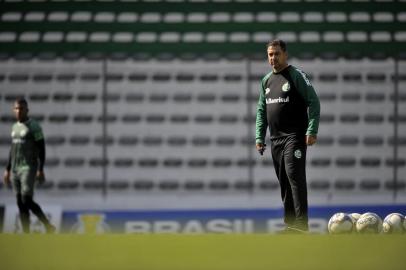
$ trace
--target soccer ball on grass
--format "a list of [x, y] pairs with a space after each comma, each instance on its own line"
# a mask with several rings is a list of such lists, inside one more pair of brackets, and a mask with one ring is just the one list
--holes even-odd
[[354, 229], [356, 224], [356, 223], [359, 218], [360, 218], [361, 214], [357, 213], [353, 213], [349, 214], [350, 217], [351, 218], [354, 225]]
[[387, 215], [384, 220], [383, 223], [383, 233], [387, 234], [398, 233], [402, 233], [404, 232], [406, 228], [404, 227], [405, 221], [406, 223], [405, 218], [402, 214], [396, 213], [392, 213], [388, 215]]
[[357, 219], [356, 228], [357, 232], [362, 234], [371, 233], [380, 233], [382, 230], [382, 219], [376, 214], [371, 212], [367, 212], [367, 213], [362, 214], [358, 220]]
[[351, 233], [354, 227], [352, 219], [349, 215], [345, 213], [340, 212], [335, 214], [330, 218], [330, 219], [328, 223], [328, 230], [330, 234], [338, 234]]

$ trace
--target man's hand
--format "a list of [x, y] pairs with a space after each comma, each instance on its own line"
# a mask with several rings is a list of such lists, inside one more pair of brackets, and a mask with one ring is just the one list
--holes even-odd
[[39, 184], [41, 184], [45, 182], [45, 175], [43, 171], [37, 171], [36, 176], [36, 182], [37, 180]]
[[6, 186], [10, 186], [11, 185], [10, 176], [10, 171], [6, 170], [5, 171], [3, 175], [3, 181]]
[[266, 144], [261, 143], [257, 143], [256, 146], [257, 151], [261, 154], [259, 155], [263, 155], [263, 154], [266, 149]]
[[315, 135], [306, 135], [306, 145], [311, 146], [316, 143], [317, 139], [317, 136]]

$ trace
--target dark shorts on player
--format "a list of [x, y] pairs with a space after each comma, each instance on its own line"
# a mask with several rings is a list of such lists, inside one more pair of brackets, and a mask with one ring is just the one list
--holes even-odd
[[11, 172], [11, 179], [14, 191], [17, 194], [33, 196], [36, 173], [36, 169], [32, 169], [28, 167], [24, 167], [26, 168], [21, 168]]
[[301, 229], [308, 230], [308, 208], [307, 195], [306, 172], [306, 155], [307, 147], [305, 141], [305, 135], [290, 135], [284, 137], [273, 139], [271, 141], [271, 148], [273, 161], [276, 173], [277, 174], [281, 189], [281, 195], [284, 206], [284, 217], [285, 223], [289, 226], [297, 227]]

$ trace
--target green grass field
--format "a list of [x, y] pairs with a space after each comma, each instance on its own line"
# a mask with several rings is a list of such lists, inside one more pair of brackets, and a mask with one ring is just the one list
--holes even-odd
[[57, 270], [120, 269], [154, 270], [158, 269], [189, 270], [207, 270], [306, 269], [340, 270], [355, 269], [383, 269], [388, 270], [393, 269], [406, 270], [406, 235], [345, 235], [341, 236], [319, 235], [269, 235], [263, 234], [241, 235], [126, 235], [71, 235], [67, 234], [55, 235], [22, 235], [0, 234], [0, 263], [1, 269], [8, 270], [40, 270], [53, 269]]

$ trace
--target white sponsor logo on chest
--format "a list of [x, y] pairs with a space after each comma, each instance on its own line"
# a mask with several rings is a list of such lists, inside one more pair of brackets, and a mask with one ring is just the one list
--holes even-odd
[[265, 94], [268, 95], [270, 92], [270, 88], [266, 88], [265, 90]]
[[281, 103], [288, 103], [289, 101], [289, 96], [285, 98], [283, 98], [281, 97], [273, 99], [271, 98], [266, 99], [266, 104]]

